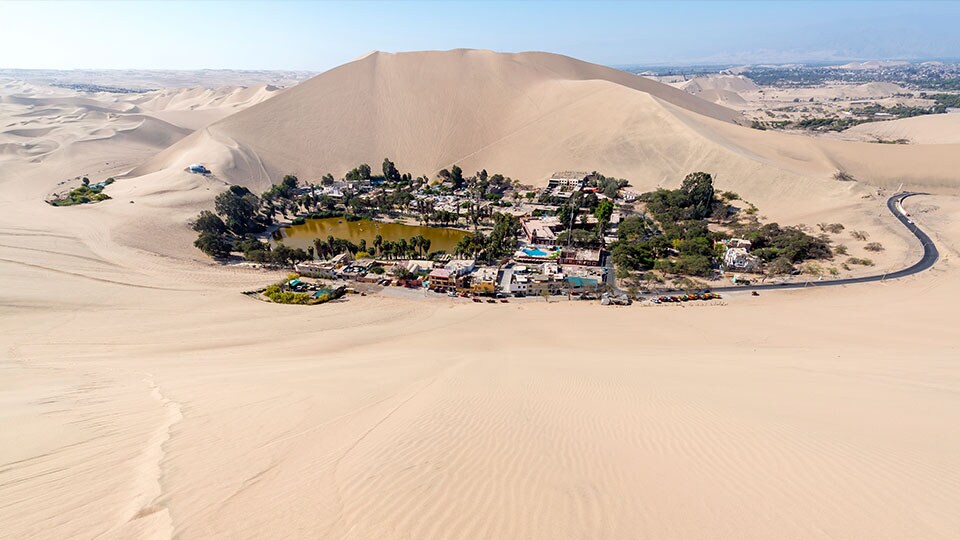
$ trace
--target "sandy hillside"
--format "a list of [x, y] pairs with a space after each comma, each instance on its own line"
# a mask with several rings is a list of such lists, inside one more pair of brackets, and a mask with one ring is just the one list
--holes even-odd
[[[120, 99], [10, 82], [0, 96], [0, 338], [0, 538], [138, 538], [547, 539], [602, 538], [766, 540], [772, 538], [955, 539], [960, 523], [960, 342], [952, 319], [960, 289], [960, 201], [955, 196], [955, 145], [882, 145], [818, 140], [741, 128], [728, 111], [673, 88], [559, 56], [458, 51], [420, 55], [376, 54], [330, 72], [192, 134], [157, 113], [206, 114], [186, 96], [155, 101], [151, 112]], [[904, 177], [935, 194], [908, 200], [908, 210], [939, 246], [942, 258], [932, 270], [903, 280], [838, 288], [729, 296], [716, 305], [606, 307], [584, 302], [486, 304], [385, 293], [312, 308], [261, 303], [238, 293], [280, 278], [279, 274], [214, 266], [191, 247], [187, 221], [230, 181], [264, 185], [273, 173], [364, 160], [376, 165], [389, 150], [402, 167], [422, 174], [453, 161], [536, 181], [555, 169], [583, 167], [626, 176], [640, 187], [674, 184], [696, 167], [718, 172], [721, 188], [738, 190], [770, 218], [795, 223], [842, 222], [888, 247], [875, 270], [899, 268], [918, 258], [920, 247], [882, 206], [888, 192], [874, 187]], [[119, 177], [104, 203], [55, 209], [42, 200], [78, 174]], [[181, 171], [192, 160], [217, 166], [211, 179]], [[834, 182], [828, 173], [848, 165], [862, 182]], [[136, 167], [149, 174], [119, 176]]]
[[954, 113], [920, 116], [881, 122], [875, 122], [863, 124], [848, 129], [840, 134], [845, 137], [855, 137], [870, 140], [881, 139], [891, 141], [903, 139], [913, 144], [938, 144], [955, 145], [960, 143], [960, 113]]
[[[329, 172], [339, 175], [363, 161], [375, 167], [388, 156], [403, 170], [433, 176], [439, 169], [459, 163], [467, 172], [487, 168], [533, 184], [540, 183], [554, 170], [587, 169], [629, 178], [639, 189], [676, 185], [685, 173], [702, 168], [717, 173], [723, 189], [747, 190], [761, 182], [793, 187], [830, 201], [848, 187], [836, 186], [831, 177], [839, 168], [891, 188], [906, 180], [923, 184], [916, 187], [957, 190], [954, 171], [960, 164], [960, 152], [950, 146], [935, 150], [913, 147], [896, 151], [896, 160], [885, 159], [888, 150], [757, 131], [736, 125], [739, 113], [652, 80], [557, 55], [542, 53], [501, 54], [488, 51], [457, 50], [444, 52], [374, 53], [322, 74], [270, 100], [217, 122], [181, 141], [138, 169], [135, 174], [153, 173], [197, 161], [209, 163], [219, 175], [261, 190], [283, 174], [295, 174], [309, 181]], [[912, 173], [929, 164], [935, 152], [939, 169], [926, 168], [922, 178]], [[778, 197], [755, 202], [776, 205]], [[758, 190], [761, 199], [770, 192]]]
[[127, 101], [136, 105], [138, 109], [150, 115], [189, 129], [194, 130], [221, 119], [272, 97], [283, 89], [270, 85], [259, 85], [254, 87], [242, 86], [209, 88], [201, 87], [159, 90], [139, 95]]
[[742, 75], [712, 75], [692, 78], [676, 85], [683, 90], [695, 95], [708, 90], [718, 90], [737, 93], [750, 92], [758, 91], [760, 88], [750, 79]]

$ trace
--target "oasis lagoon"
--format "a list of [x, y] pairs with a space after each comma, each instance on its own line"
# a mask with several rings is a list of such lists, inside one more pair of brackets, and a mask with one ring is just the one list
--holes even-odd
[[279, 229], [274, 235], [274, 241], [282, 243], [290, 247], [306, 249], [313, 246], [314, 239], [319, 238], [324, 240], [329, 236], [344, 239], [357, 244], [363, 239], [371, 246], [377, 235], [381, 235], [383, 240], [395, 242], [401, 239], [407, 240], [420, 234], [431, 241], [430, 251], [445, 251], [452, 254], [457, 243], [469, 232], [455, 229], [379, 222], [370, 220], [348, 221], [343, 218], [335, 218], [308, 219], [302, 224]]

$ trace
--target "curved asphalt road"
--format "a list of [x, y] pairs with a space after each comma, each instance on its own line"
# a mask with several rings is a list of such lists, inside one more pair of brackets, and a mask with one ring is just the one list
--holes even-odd
[[831, 280], [763, 284], [736, 286], [728, 286], [709, 288], [714, 292], [751, 291], [785, 289], [797, 289], [809, 287], [823, 287], [882, 281], [889, 279], [895, 279], [919, 273], [932, 267], [939, 257], [939, 253], [932, 239], [925, 233], [906, 215], [902, 211], [901, 202], [908, 197], [923, 194], [912, 192], [901, 192], [890, 197], [887, 202], [888, 208], [899, 221], [919, 239], [923, 247], [923, 255], [920, 260], [908, 267], [894, 272], [869, 276]]

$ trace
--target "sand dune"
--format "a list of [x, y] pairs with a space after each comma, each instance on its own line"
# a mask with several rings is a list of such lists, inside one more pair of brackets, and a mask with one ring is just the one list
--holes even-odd
[[[135, 175], [180, 168], [192, 161], [208, 162], [220, 176], [261, 189], [278, 176], [293, 173], [309, 181], [329, 172], [341, 174], [362, 161], [377, 166], [384, 156], [392, 158], [402, 170], [432, 176], [440, 169], [457, 163], [467, 170], [495, 170], [530, 183], [541, 183], [553, 170], [574, 169], [597, 170], [628, 178], [640, 189], [675, 184], [685, 171], [705, 169], [719, 173], [723, 188], [738, 191], [763, 182], [804, 186], [831, 200], [841, 188], [832, 184], [831, 175], [840, 168], [883, 186], [897, 186], [904, 178], [925, 189], [957, 190], [953, 171], [960, 163], [960, 155], [951, 148], [894, 150], [895, 160], [874, 147], [762, 132], [735, 125], [738, 113], [652, 80], [559, 56], [543, 53], [502, 54], [486, 51], [458, 50], [445, 52], [385, 54], [374, 53], [320, 75], [276, 97], [213, 124], [163, 152], [136, 171]], [[936, 153], [938, 169], [919, 168]], [[210, 141], [219, 141], [226, 148], [215, 152]], [[227, 156], [223, 164], [216, 161], [215, 155]]]
[[[610, 309], [579, 303], [480, 305], [367, 298], [307, 311], [256, 303], [236, 293], [236, 289], [263, 279], [129, 255], [109, 242], [90, 248], [50, 236], [18, 236], [4, 223], [0, 277], [25, 283], [7, 295], [2, 334], [4, 413], [0, 444], [0, 518], [15, 537], [194, 538], [220, 537], [441, 538], [851, 538], [951, 538], [959, 525], [958, 424], [956, 337], [941, 326], [958, 292], [955, 263], [960, 245], [956, 199], [940, 196], [911, 209], [945, 240], [946, 266], [904, 282], [832, 291], [803, 291], [730, 299], [727, 306]], [[40, 268], [17, 263], [38, 260], [23, 247], [49, 249]], [[576, 321], [576, 332], [557, 333], [557, 321]], [[71, 268], [74, 275], [52, 275], [52, 268]], [[163, 290], [131, 286], [139, 282], [163, 285]], [[93, 281], [80, 275], [110, 277], [113, 282]]]
[[128, 102], [135, 104], [138, 110], [185, 128], [197, 129], [272, 97], [282, 89], [269, 85], [261, 85], [253, 87], [240, 86], [236, 87], [170, 89], [160, 90], [139, 95]]
[[960, 113], [949, 113], [948, 114], [930, 115], [880, 122], [867, 123], [844, 130], [843, 135], [869, 140], [881, 139], [891, 141], [901, 139], [905, 139], [913, 144], [944, 144], [955, 145], [960, 143]]
[[[739, 114], [644, 78], [565, 57], [543, 53], [501, 54], [485, 51], [459, 50], [455, 51], [406, 54], [375, 53], [325, 73], [270, 100], [208, 127], [211, 137], [228, 139], [256, 154], [271, 176], [293, 172], [312, 179], [328, 172], [340, 174], [362, 162], [376, 163], [390, 155], [402, 169], [433, 176], [439, 169], [475, 157], [476, 163], [485, 160], [485, 151], [522, 132], [542, 133], [551, 124], [569, 122], [568, 115], [587, 109], [613, 109], [619, 96], [655, 96], [658, 101], [646, 100], [644, 107], [656, 111], [661, 100], [723, 121], [734, 121]], [[506, 164], [490, 157], [482, 166], [536, 182], [562, 164], [545, 156]], [[563, 137], [530, 153], [577, 153], [580, 140], [598, 131], [596, 122], [589, 122], [573, 131], [557, 132]], [[185, 154], [200, 159], [185, 140], [141, 170], [153, 171], [174, 165]], [[255, 171], [226, 169], [220, 172], [239, 180]]]
[[[951, 322], [960, 288], [960, 199], [944, 194], [955, 188], [954, 145], [885, 145], [819, 140], [735, 126], [728, 111], [678, 90], [558, 56], [457, 51], [419, 55], [372, 54], [193, 133], [159, 118], [168, 106], [189, 124], [218, 98], [216, 92], [159, 93], [147, 109], [95, 111], [70, 92], [7, 84], [1, 92], [50, 100], [0, 103], [0, 461], [0, 536], [14, 538], [333, 538], [356, 539], [791, 538], [952, 539], [960, 528], [960, 342]], [[835, 167], [850, 167], [864, 182], [887, 183], [901, 176], [940, 194], [908, 200], [908, 211], [936, 240], [943, 257], [933, 270], [904, 280], [840, 288], [737, 295], [715, 305], [605, 307], [586, 302], [484, 304], [384, 293], [311, 308], [263, 304], [238, 293], [280, 278], [281, 274], [212, 265], [193, 248], [187, 223], [229, 180], [264, 186], [277, 172], [327, 171], [365, 159], [376, 166], [385, 154], [420, 175], [455, 161], [536, 181], [555, 169], [580, 167], [625, 175], [640, 188], [675, 184], [689, 171], [705, 167], [771, 217], [794, 223], [841, 222], [886, 245], [875, 270], [902, 266], [920, 253], [912, 238], [886, 211], [876, 186], [828, 179]], [[97, 204], [54, 209], [42, 200], [67, 177], [117, 175], [145, 164], [107, 189], [113, 199]], [[186, 174], [182, 166], [194, 160], [217, 166], [216, 177]]]
[[753, 92], [761, 89], [752, 80], [742, 75], [710, 75], [712, 76], [695, 77], [685, 82], [679, 84], [678, 87], [692, 94], [697, 95], [708, 90], [718, 90], [736, 93], [747, 92]]

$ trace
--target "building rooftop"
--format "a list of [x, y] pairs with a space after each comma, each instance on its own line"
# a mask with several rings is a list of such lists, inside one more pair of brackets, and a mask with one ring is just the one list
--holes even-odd
[[473, 277], [475, 280], [489, 282], [496, 281], [497, 276], [498, 272], [496, 268], [490, 267], [484, 267], [479, 269], [473, 273]]
[[550, 179], [567, 179], [582, 180], [586, 178], [590, 173], [582, 171], [560, 171], [552, 174]]

